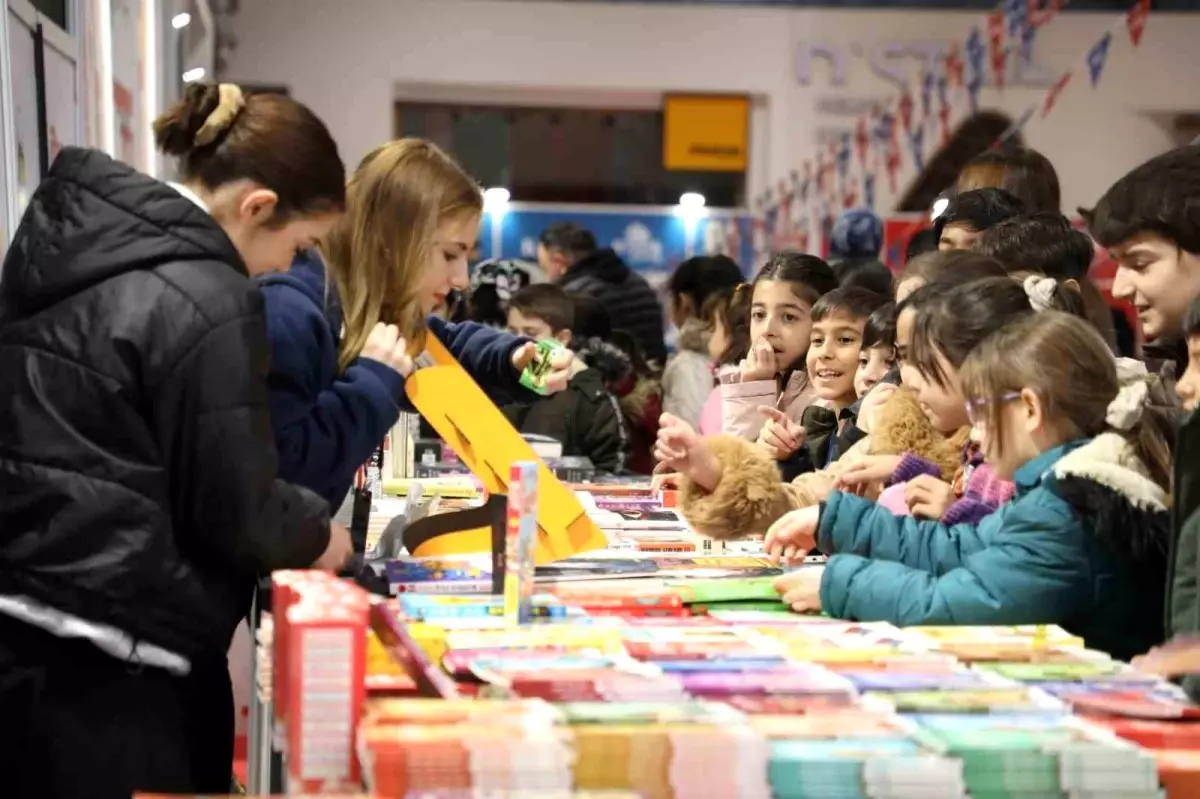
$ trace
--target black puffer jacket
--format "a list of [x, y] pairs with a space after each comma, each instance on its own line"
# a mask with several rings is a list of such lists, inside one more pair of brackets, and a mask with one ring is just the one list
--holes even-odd
[[189, 658], [224, 651], [248, 605], [255, 573], [312, 563], [328, 544], [328, 507], [316, 494], [276, 481], [276, 454], [267, 407], [268, 352], [262, 301], [232, 243], [208, 214], [177, 192], [96, 151], [64, 149], [33, 197], [5, 261], [0, 290], [0, 595], [22, 595], [75, 616], [109, 625]]
[[663, 308], [655, 292], [643, 277], [630, 269], [617, 253], [610, 249], [601, 249], [573, 263], [559, 283], [566, 292], [590, 296], [602, 303], [608, 312], [613, 330], [624, 330], [634, 336], [646, 360], [657, 362], [660, 368], [666, 363]]

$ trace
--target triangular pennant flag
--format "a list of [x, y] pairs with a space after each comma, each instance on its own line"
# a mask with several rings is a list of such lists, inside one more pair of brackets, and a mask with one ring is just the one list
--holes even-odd
[[870, 139], [867, 127], [867, 118], [864, 116], [859, 118], [856, 126], [855, 139], [856, 150], [858, 157], [860, 166], [865, 166], [867, 154], [870, 143]]
[[922, 72], [921, 85], [921, 107], [922, 121], [926, 120], [931, 116], [932, 98], [935, 86], [935, 76], [932, 71], [925, 70]]
[[872, 173], [865, 173], [863, 176], [863, 187], [864, 203], [869, 210], [874, 210], [875, 204], [875, 175]]
[[1003, 12], [993, 12], [987, 16], [987, 23], [990, 59], [995, 83], [998, 88], [1004, 88], [1007, 56], [1005, 45], [1005, 18]]
[[1102, 72], [1105, 66], [1108, 53], [1112, 38], [1112, 33], [1108, 32], [1092, 46], [1087, 55], [1086, 59], [1093, 87], [1097, 85]]
[[945, 79], [950, 87], [955, 87], [963, 85], [964, 79], [964, 64], [959, 54], [958, 46], [952, 45], [947, 54], [945, 60]]
[[1057, 79], [1047, 94], [1043, 104], [1041, 115], [1044, 117], [1049, 114], [1057, 102], [1059, 97], [1065, 89], [1071, 79], [1073, 72], [1067, 71]]
[[1128, 11], [1126, 17], [1126, 23], [1132, 43], [1135, 47], [1139, 46], [1150, 12], [1151, 0], [1139, 0]]
[[1027, 66], [1031, 63], [1033, 56], [1033, 46], [1036, 35], [1036, 29], [1032, 24], [1027, 24], [1020, 33], [1020, 61], [1023, 66]]
[[911, 94], [906, 88], [900, 100], [898, 108], [901, 122], [905, 130], [911, 130], [912, 116], [914, 104]]
[[1007, 32], [1009, 39], [1016, 39], [1021, 35], [1028, 22], [1028, 12], [1026, 0], [1004, 0], [1004, 11], [1007, 22]]

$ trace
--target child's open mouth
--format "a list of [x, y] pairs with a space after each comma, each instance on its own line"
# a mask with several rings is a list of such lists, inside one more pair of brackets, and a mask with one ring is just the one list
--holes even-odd
[[844, 372], [831, 369], [818, 369], [815, 374], [816, 377], [823, 380], [834, 380], [843, 377], [845, 373]]

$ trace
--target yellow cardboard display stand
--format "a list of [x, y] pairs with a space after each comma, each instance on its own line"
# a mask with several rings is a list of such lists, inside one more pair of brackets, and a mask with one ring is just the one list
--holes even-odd
[[536, 564], [546, 564], [584, 552], [605, 548], [608, 542], [573, 493], [545, 466], [511, 423], [435, 336], [426, 336], [426, 350], [434, 364], [417, 370], [406, 382], [406, 393], [416, 408], [484, 486], [489, 496], [489, 504], [482, 508], [436, 515], [411, 524], [403, 537], [410, 554], [417, 557], [433, 557], [493, 552], [493, 529], [502, 527], [511, 464], [522, 461], [539, 462]]

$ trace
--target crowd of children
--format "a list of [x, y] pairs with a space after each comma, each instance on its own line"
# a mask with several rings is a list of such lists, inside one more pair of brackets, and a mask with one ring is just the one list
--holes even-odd
[[[763, 534], [769, 554], [788, 561], [814, 552], [829, 555], [824, 567], [796, 571], [778, 580], [781, 598], [796, 611], [901, 624], [1060, 624], [1084, 637], [1090, 645], [1165, 674], [1200, 670], [1200, 516], [1200, 481], [1188, 460], [1200, 442], [1192, 412], [1200, 398], [1200, 222], [1189, 208], [1200, 181], [1200, 147], [1186, 147], [1154, 159], [1118, 181], [1085, 216], [1090, 237], [1058, 212], [1058, 182], [1048, 160], [1028, 150], [990, 151], [964, 170], [958, 191], [932, 225], [937, 252], [913, 253], [888, 296], [841, 284], [813, 256], [781, 255], [770, 259], [751, 284], [750, 334], [720, 435], [664, 415], [655, 453], [680, 489], [681, 510], [697, 531], [716, 538]], [[1156, 372], [1131, 355], [1139, 351], [1087, 276], [1098, 246], [1107, 248], [1119, 263], [1112, 295], [1133, 305], [1150, 352], [1169, 356]]]

